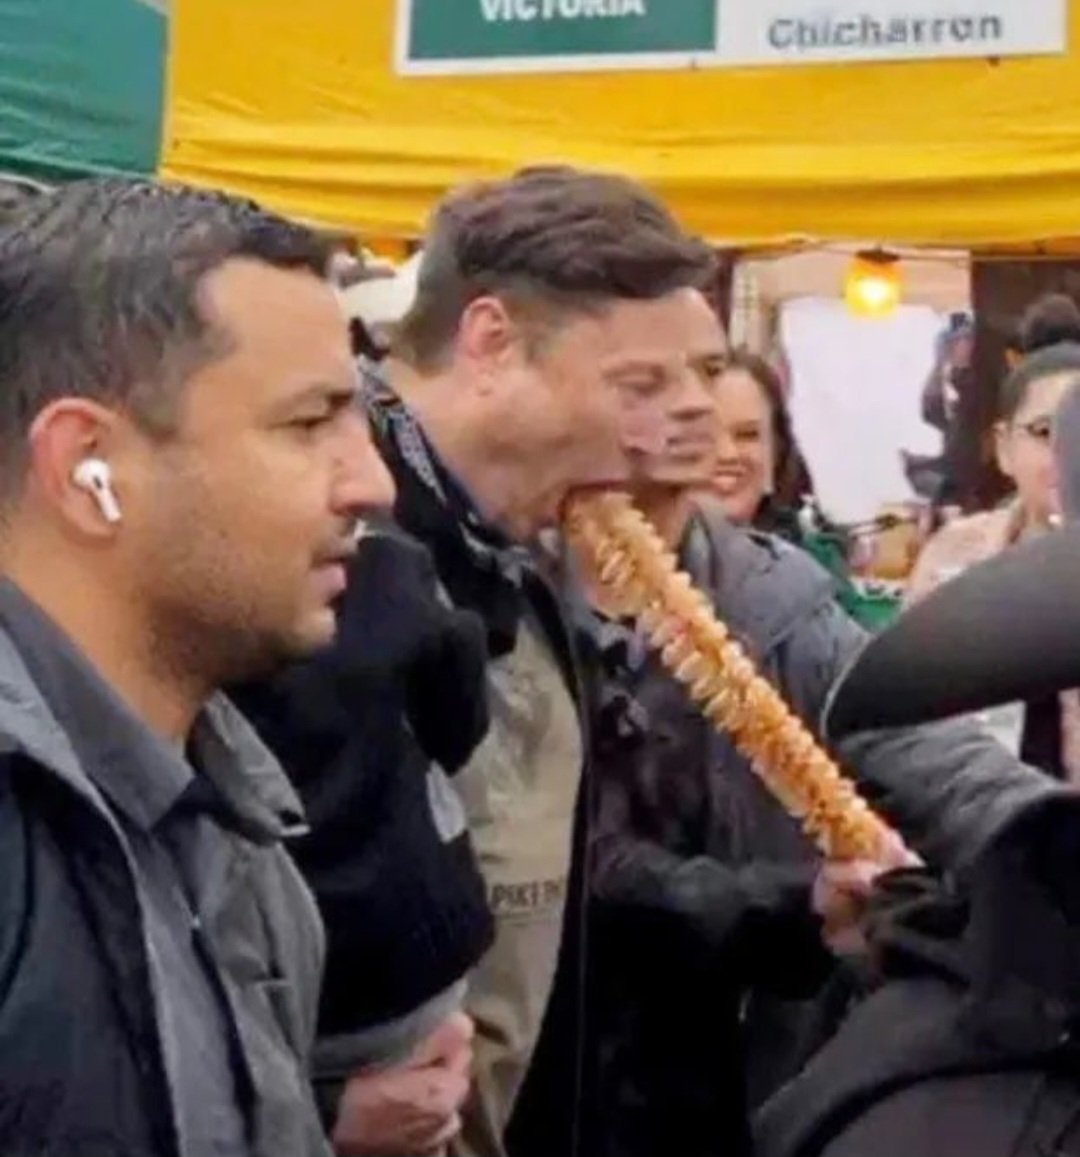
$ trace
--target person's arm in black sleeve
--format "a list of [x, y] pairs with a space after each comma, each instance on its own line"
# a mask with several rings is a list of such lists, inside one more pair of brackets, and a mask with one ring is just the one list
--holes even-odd
[[812, 893], [817, 871], [815, 865], [760, 862], [736, 868], [706, 856], [683, 857], [651, 842], [613, 837], [596, 848], [593, 896], [611, 909], [632, 909], [650, 916], [649, 924], [661, 931], [668, 925], [676, 937], [692, 936], [696, 942], [722, 955], [725, 972], [791, 998], [812, 993], [831, 966], [831, 957], [823, 942], [821, 921], [812, 908]]
[[[937, 871], [965, 871], [1000, 828], [1029, 804], [1059, 789], [1049, 778], [1022, 763], [969, 720], [954, 721], [855, 735], [836, 744], [835, 754], [842, 768], [850, 774], [864, 795], [897, 830], [909, 847]], [[798, 699], [792, 704], [818, 736], [829, 693], [869, 637], [834, 601], [802, 619], [784, 645], [785, 687], [793, 689]], [[804, 558], [803, 566], [817, 567], [811, 559]]]
[[[24, 928], [28, 915], [28, 906], [32, 892], [27, 851], [25, 823], [10, 776], [7, 760], [0, 758], [0, 1018], [4, 1016], [3, 1001], [12, 988], [11, 981], [19, 969]], [[0, 1139], [0, 1152], [6, 1151]], [[0, 1088], [3, 1083], [0, 1063]]]
[[632, 791], [638, 771], [633, 762], [649, 758], [645, 745], [630, 741], [616, 752], [607, 745], [604, 754], [606, 770], [597, 785], [596, 819], [592, 849], [591, 893], [609, 919], [625, 917], [662, 935], [671, 934], [673, 944], [688, 943], [721, 956], [725, 972], [793, 997], [812, 991], [831, 963], [821, 936], [821, 922], [812, 909], [812, 894], [817, 865], [760, 861], [736, 867], [709, 856], [681, 854], [634, 833]]
[[[726, 974], [774, 988], [783, 995], [799, 996], [812, 991], [831, 962], [811, 903], [816, 865], [759, 861], [734, 867], [714, 857], [673, 850], [679, 842], [642, 837], [640, 832], [657, 830], [655, 810], [665, 808], [644, 785], [672, 773], [659, 722], [626, 687], [636, 681], [627, 672], [629, 632], [610, 620], [595, 620], [582, 613], [587, 629], [580, 634], [579, 647], [591, 677], [587, 683], [593, 747], [593, 792], [590, 891], [601, 918], [669, 936], [675, 952], [683, 945], [715, 954]], [[724, 775], [724, 769], [705, 766], [710, 745], [696, 749], [691, 740], [679, 767], [688, 776]], [[653, 710], [666, 715], [667, 686], [655, 687], [661, 696], [649, 695]], [[645, 826], [636, 822], [641, 807], [650, 813]], [[688, 805], [689, 811], [706, 806], [704, 798]], [[672, 691], [674, 702], [682, 702], [682, 691]]]
[[948, 429], [949, 420], [945, 393], [947, 369], [938, 363], [930, 374], [921, 394], [921, 416], [925, 423], [944, 433]]
[[407, 719], [424, 753], [450, 774], [460, 769], [485, 735], [489, 724], [486, 675], [486, 635], [481, 619], [471, 612], [454, 608], [440, 595], [435, 568], [426, 549], [394, 527], [364, 538], [350, 577], [350, 584], [340, 608], [338, 649], [347, 659], [347, 672], [359, 681], [380, 677], [401, 681]]

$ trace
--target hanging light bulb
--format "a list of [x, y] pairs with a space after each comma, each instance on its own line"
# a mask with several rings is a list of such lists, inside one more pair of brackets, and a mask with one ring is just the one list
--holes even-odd
[[899, 257], [880, 248], [856, 253], [848, 270], [845, 281], [845, 300], [849, 309], [856, 315], [869, 318], [885, 318], [894, 313], [901, 301], [901, 275]]

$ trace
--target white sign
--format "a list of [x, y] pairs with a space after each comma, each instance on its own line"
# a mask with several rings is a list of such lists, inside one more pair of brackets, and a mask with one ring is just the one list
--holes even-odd
[[726, 0], [722, 0], [718, 46], [719, 64], [796, 64], [862, 61], [1059, 54], [1068, 51], [1068, 0], [874, 0]]
[[1068, 0], [398, 0], [397, 62], [402, 73], [433, 74], [695, 68], [1061, 54], [1068, 51]]

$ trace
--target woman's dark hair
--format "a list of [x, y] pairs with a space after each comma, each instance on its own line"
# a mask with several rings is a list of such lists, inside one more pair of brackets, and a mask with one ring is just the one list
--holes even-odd
[[999, 421], [1010, 422], [1024, 404], [1031, 386], [1034, 382], [1052, 376], [1068, 373], [1080, 378], [1080, 341], [1065, 341], [1042, 348], [1024, 357], [1019, 363], [1005, 378], [999, 390], [997, 402], [997, 416]]
[[804, 496], [813, 493], [813, 483], [808, 467], [797, 443], [784, 384], [779, 374], [766, 359], [744, 347], [740, 347], [731, 352], [725, 370], [740, 370], [747, 374], [757, 383], [766, 399], [770, 413], [771, 430], [776, 449], [774, 489], [772, 500], [774, 505], [784, 508], [795, 508]]
[[1062, 293], [1052, 293], [1041, 296], [1025, 310], [1018, 327], [1017, 348], [1020, 353], [1026, 355], [1063, 343], [1080, 343], [1080, 309], [1070, 296]]

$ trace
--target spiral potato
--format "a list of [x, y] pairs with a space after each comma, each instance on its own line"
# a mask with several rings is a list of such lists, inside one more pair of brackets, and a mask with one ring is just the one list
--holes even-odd
[[605, 493], [575, 499], [568, 507], [565, 528], [571, 546], [595, 576], [619, 613], [635, 618], [666, 667], [716, 727], [726, 732], [782, 806], [795, 818], [827, 857], [841, 860], [878, 859], [888, 841], [897, 841], [773, 687], [757, 673], [749, 658], [719, 620], [706, 596], [695, 588], [655, 530], [624, 494]]

